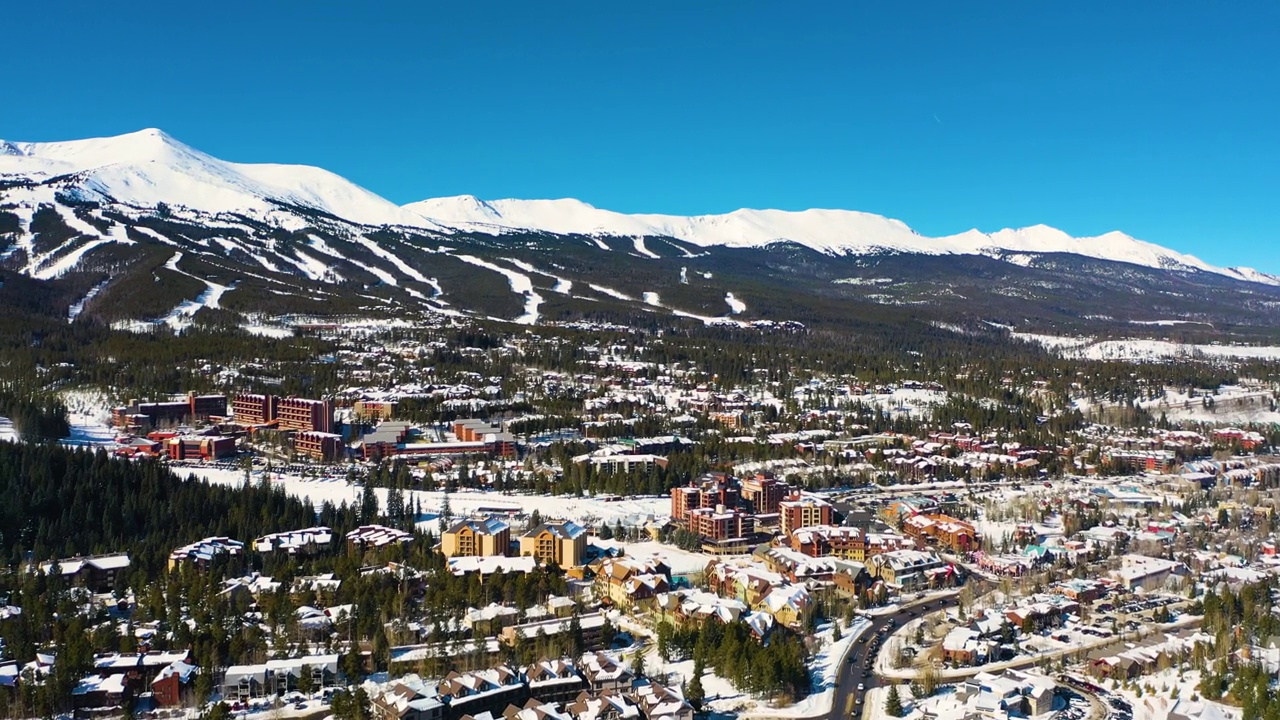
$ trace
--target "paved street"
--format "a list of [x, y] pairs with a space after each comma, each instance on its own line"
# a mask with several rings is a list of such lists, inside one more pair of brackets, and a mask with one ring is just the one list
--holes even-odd
[[879, 686], [882, 681], [874, 675], [875, 660], [885, 640], [894, 630], [923, 615], [958, 604], [958, 596], [954, 594], [943, 598], [929, 598], [907, 606], [895, 614], [869, 616], [872, 625], [865, 629], [854, 643], [837, 675], [832, 709], [828, 717], [833, 720], [861, 717], [863, 709], [862, 699], [866, 690]]

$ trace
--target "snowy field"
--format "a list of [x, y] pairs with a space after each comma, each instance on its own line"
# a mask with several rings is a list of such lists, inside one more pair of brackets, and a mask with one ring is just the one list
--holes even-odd
[[[498, 492], [459, 491], [449, 494], [450, 509], [456, 517], [483, 512], [513, 512], [528, 513], [537, 510], [544, 518], [564, 518], [587, 524], [606, 522], [612, 524], [620, 520], [625, 524], [636, 522], [646, 517], [666, 515], [670, 509], [670, 500], [662, 497], [611, 501], [563, 496], [504, 495]], [[317, 479], [272, 472], [269, 479], [291, 495], [310, 500], [317, 506], [324, 502], [354, 504], [363, 492], [360, 486], [350, 485], [343, 479]], [[182, 476], [189, 472], [217, 484], [238, 485], [244, 482], [243, 471], [209, 468], [174, 468]], [[445, 493], [435, 491], [411, 490], [405, 493], [406, 501], [417, 501], [424, 513], [439, 513]], [[376, 488], [375, 492], [384, 508], [387, 494], [386, 488]], [[255, 473], [254, 482], [261, 481], [261, 472]]]
[[83, 447], [114, 447], [116, 434], [110, 423], [110, 403], [106, 395], [99, 391], [89, 390], [72, 390], [61, 393], [61, 397], [68, 410], [68, 420], [72, 434], [61, 442], [65, 445]]
[[11, 420], [5, 417], [0, 417], [0, 441], [18, 441], [18, 435]]
[[[1228, 385], [1218, 388], [1217, 393], [1211, 396], [1212, 408], [1202, 396], [1191, 396], [1179, 389], [1165, 388], [1162, 396], [1154, 399], [1140, 401], [1139, 405], [1157, 418], [1163, 413], [1169, 421], [1176, 423], [1189, 422], [1220, 424], [1280, 424], [1280, 411], [1271, 410], [1274, 394], [1273, 390]], [[1113, 406], [1114, 403], [1096, 401], [1081, 397], [1072, 400], [1072, 406], [1086, 414]]]
[[1262, 346], [1184, 344], [1161, 340], [1141, 339], [1111, 340], [1100, 340], [1090, 337], [1070, 337], [1024, 333], [1010, 333], [1016, 338], [1037, 343], [1065, 358], [1072, 359], [1146, 361], [1158, 361], [1171, 358], [1201, 357], [1207, 359], [1251, 358], [1272, 359], [1280, 358], [1280, 346]]
[[908, 388], [898, 388], [888, 393], [849, 396], [850, 402], [890, 412], [892, 415], [919, 418], [931, 417], [935, 408], [945, 404], [949, 398], [945, 391]]
[[1273, 395], [1270, 391], [1243, 388], [1235, 386], [1225, 386], [1218, 389], [1218, 394], [1212, 396], [1213, 408], [1208, 407], [1201, 397], [1191, 397], [1180, 391], [1166, 388], [1163, 398], [1143, 402], [1142, 406], [1157, 417], [1163, 412], [1170, 421], [1243, 424], [1258, 423], [1280, 423], [1280, 412], [1270, 410]]

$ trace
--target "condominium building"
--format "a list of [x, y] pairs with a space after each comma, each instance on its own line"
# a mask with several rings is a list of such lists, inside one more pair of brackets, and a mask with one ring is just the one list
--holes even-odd
[[509, 524], [496, 518], [487, 519], [465, 519], [457, 522], [442, 535], [441, 550], [447, 558], [459, 556], [489, 556], [506, 555], [511, 543]]
[[832, 506], [823, 500], [810, 496], [802, 496], [795, 492], [785, 500], [779, 503], [779, 512], [781, 516], [781, 529], [784, 535], [789, 535], [801, 528], [831, 524]]
[[519, 539], [520, 551], [521, 556], [533, 556], [544, 562], [551, 563], [565, 569], [581, 565], [585, 559], [587, 534], [584, 528], [572, 522], [565, 521], [556, 523], [544, 523], [525, 532]]

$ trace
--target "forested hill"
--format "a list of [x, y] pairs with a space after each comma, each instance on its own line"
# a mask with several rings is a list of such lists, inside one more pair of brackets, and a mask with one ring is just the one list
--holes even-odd
[[[32, 556], [35, 560], [128, 550], [133, 560], [133, 571], [153, 578], [163, 570], [172, 549], [208, 536], [225, 536], [246, 541], [273, 531], [311, 526], [318, 521], [311, 505], [286, 495], [283, 490], [257, 485], [241, 488], [214, 486], [195, 478], [181, 479], [157, 462], [130, 462], [109, 457], [103, 450], [87, 451], [57, 446], [0, 442], [0, 531], [0, 547], [11, 568]], [[339, 511], [329, 508], [331, 517]]]

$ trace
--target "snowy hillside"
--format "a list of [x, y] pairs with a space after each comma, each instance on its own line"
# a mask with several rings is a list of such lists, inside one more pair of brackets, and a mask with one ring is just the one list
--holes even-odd
[[413, 202], [404, 207], [437, 223], [461, 229], [499, 234], [510, 229], [607, 236], [668, 236], [700, 246], [757, 247], [788, 240], [831, 255], [860, 254], [888, 251], [908, 253], [982, 255], [1019, 262], [1018, 254], [1068, 253], [1162, 269], [1208, 271], [1245, 281], [1280, 284], [1280, 278], [1248, 269], [1216, 268], [1190, 255], [1178, 253], [1115, 231], [1096, 237], [1075, 238], [1060, 230], [1043, 225], [985, 233], [975, 230], [944, 237], [929, 237], [918, 234], [901, 221], [858, 211], [817, 209], [794, 211], [741, 209], [724, 215], [680, 216], [615, 213], [573, 199], [484, 201], [468, 195]]
[[[62, 142], [32, 143], [0, 141], [0, 180], [17, 178], [37, 182], [53, 182], [57, 189], [87, 200], [118, 203], [136, 208], [156, 208], [160, 203], [214, 214], [233, 213], [269, 220], [281, 214], [279, 204], [307, 207], [359, 224], [433, 227], [426, 220], [332, 173], [316, 167], [267, 164], [245, 164], [222, 161], [187, 146], [157, 129], [148, 129], [120, 136]], [[40, 187], [25, 192], [14, 188], [4, 192], [5, 203], [21, 203], [27, 193], [33, 201], [47, 201]]]

